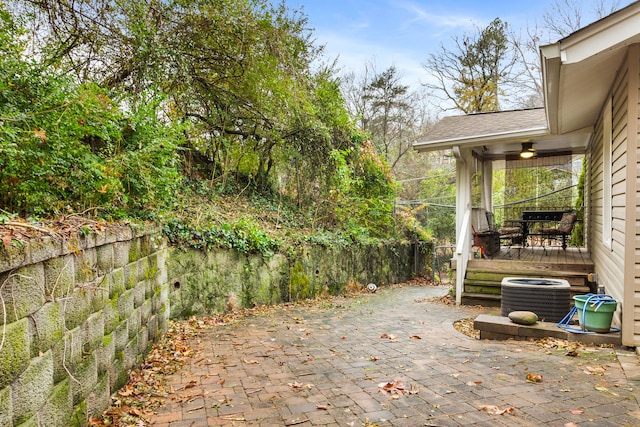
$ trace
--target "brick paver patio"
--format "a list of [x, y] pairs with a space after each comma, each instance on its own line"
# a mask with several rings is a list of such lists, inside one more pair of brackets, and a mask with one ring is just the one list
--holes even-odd
[[[208, 330], [192, 344], [199, 352], [180, 372], [168, 378], [174, 393], [167, 398], [165, 407], [152, 418], [153, 425], [161, 427], [238, 426], [488, 426], [640, 426], [640, 365], [637, 354], [629, 350], [591, 347], [579, 348], [577, 357], [566, 356], [567, 350], [547, 347], [531, 342], [475, 340], [460, 333], [452, 326], [455, 320], [473, 317], [491, 310], [466, 307], [459, 308], [429, 301], [428, 297], [447, 293], [444, 287], [400, 287], [358, 297], [321, 302], [309, 307], [287, 307]], [[499, 416], [482, 409], [488, 406], [512, 410]], [[394, 382], [405, 389], [385, 391], [379, 385]], [[528, 380], [528, 374], [532, 380], [541, 375], [541, 383]]]

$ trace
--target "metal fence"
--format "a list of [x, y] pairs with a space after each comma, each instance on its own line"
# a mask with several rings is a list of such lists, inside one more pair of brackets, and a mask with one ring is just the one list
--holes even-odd
[[450, 262], [453, 257], [455, 246], [451, 245], [447, 245], [443, 246], [435, 246], [432, 258], [432, 264], [433, 278], [434, 282], [449, 284], [452, 280]]

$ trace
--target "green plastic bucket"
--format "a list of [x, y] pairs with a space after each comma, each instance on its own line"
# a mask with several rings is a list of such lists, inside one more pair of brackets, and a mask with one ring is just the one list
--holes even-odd
[[574, 302], [579, 318], [579, 322], [583, 329], [594, 332], [606, 333], [610, 331], [613, 315], [617, 308], [618, 302], [608, 295], [598, 295], [588, 294], [586, 295], [578, 295], [574, 296]]

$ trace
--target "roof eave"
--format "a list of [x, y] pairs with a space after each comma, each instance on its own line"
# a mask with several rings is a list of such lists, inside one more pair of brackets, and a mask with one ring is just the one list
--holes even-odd
[[455, 146], [475, 147], [508, 141], [514, 141], [548, 135], [549, 133], [547, 127], [537, 127], [533, 128], [499, 133], [472, 136], [464, 138], [452, 138], [414, 143], [413, 148], [419, 152], [435, 151], [449, 149]]

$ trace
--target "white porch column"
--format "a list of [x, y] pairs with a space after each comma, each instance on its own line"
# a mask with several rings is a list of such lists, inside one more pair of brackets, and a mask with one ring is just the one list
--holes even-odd
[[493, 160], [483, 159], [481, 160], [482, 166], [482, 175], [481, 202], [482, 206], [485, 210], [489, 212], [493, 212], [493, 197], [492, 188], [493, 166]]
[[472, 160], [472, 153], [471, 149], [454, 146], [452, 150], [456, 159], [456, 252], [454, 256], [456, 260], [456, 304], [461, 305], [461, 297], [464, 287], [464, 280], [466, 273], [467, 263], [470, 257], [472, 233], [471, 232], [471, 207], [472, 171], [473, 167]]

